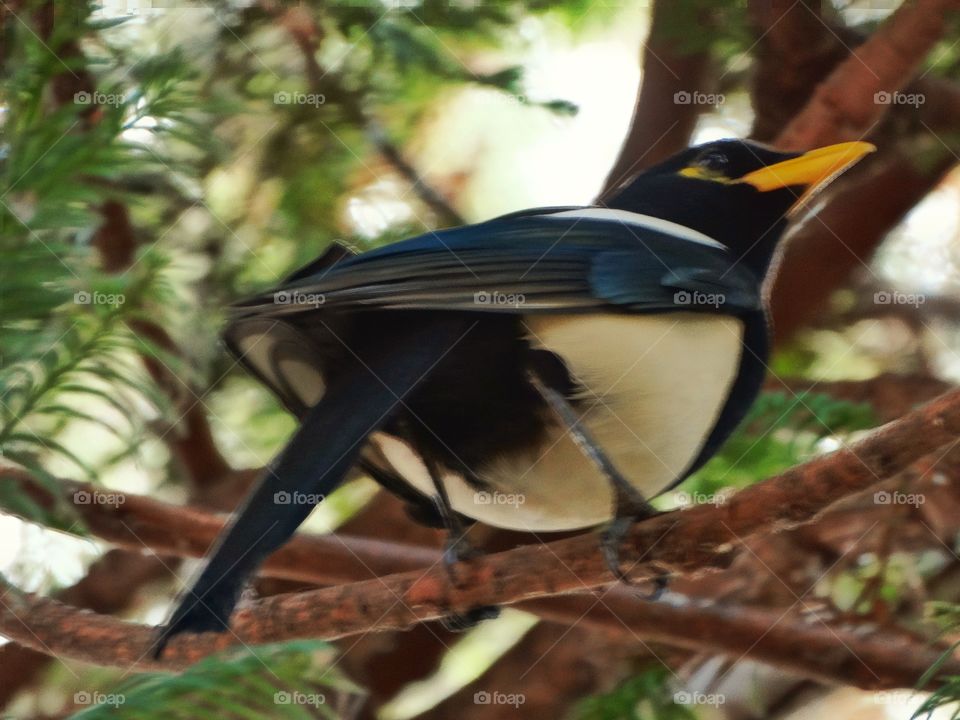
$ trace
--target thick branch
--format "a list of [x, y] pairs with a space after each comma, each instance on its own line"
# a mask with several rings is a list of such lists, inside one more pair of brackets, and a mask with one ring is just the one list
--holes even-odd
[[642, 54], [642, 77], [633, 115], [624, 144], [605, 181], [600, 194], [600, 200], [623, 181], [640, 171], [655, 164], [686, 147], [703, 106], [693, 103], [676, 103], [676, 93], [702, 91], [709, 62], [708, 50], [686, 51], [681, 47], [684, 39], [677, 35], [677, 30], [682, 24], [677, 15], [685, 9], [675, 0], [658, 0], [651, 11], [651, 27]]
[[[609, 584], [612, 578], [597, 550], [593, 533], [539, 546], [522, 547], [459, 565], [455, 584], [441, 566], [397, 574], [364, 582], [266, 599], [238, 612], [230, 635], [178, 636], [167, 649], [164, 667], [181, 667], [235, 642], [237, 637], [250, 644], [308, 636], [336, 638], [373, 629], [400, 629], [479, 605], [502, 604], [585, 590]], [[951, 391], [900, 420], [882, 427], [850, 447], [819, 458], [741, 492], [723, 506], [700, 506], [683, 512], [667, 513], [635, 526], [622, 553], [634, 579], [652, 578], [664, 570], [691, 572], [723, 564], [733, 546], [754, 535], [811, 520], [832, 503], [907, 468], [912, 462], [954, 440], [960, 433], [960, 391]], [[11, 588], [6, 601], [10, 609], [0, 616], [0, 628], [6, 636], [35, 647], [46, 646], [60, 655], [102, 664], [153, 666], [142, 654], [151, 641], [153, 629], [88, 614], [80, 624], [76, 611], [45, 599], [25, 595]], [[702, 643], [715, 642], [692, 634]]]
[[[930, 163], [921, 167], [910, 153], [912, 144], [907, 143], [903, 151], [882, 149], [871, 162], [878, 166], [873, 172], [862, 172], [857, 168], [839, 182], [826, 206], [789, 231], [770, 293], [771, 314], [776, 342], [781, 345], [788, 340], [826, 305], [831, 293], [848, 282], [851, 273], [864, 267], [883, 238], [942, 178], [956, 161], [946, 149]], [[810, 267], [817, 267], [817, 272], [811, 274]]]
[[835, 142], [839, 139], [856, 139], [866, 134], [890, 106], [875, 100], [877, 93], [890, 93], [901, 90], [909, 83], [932, 48], [943, 36], [949, 26], [951, 14], [960, 11], [960, 0], [918, 0], [904, 4], [864, 43], [853, 51], [816, 90], [812, 99], [793, 119], [779, 136], [776, 143], [781, 148], [803, 150]]
[[751, 98], [755, 115], [751, 138], [770, 143], [794, 116], [807, 104], [817, 84], [840, 62], [848, 55], [848, 47], [840, 35], [850, 33], [844, 28], [831, 28], [822, 18], [822, 0], [748, 0], [749, 18], [756, 38], [755, 67], [751, 82]]

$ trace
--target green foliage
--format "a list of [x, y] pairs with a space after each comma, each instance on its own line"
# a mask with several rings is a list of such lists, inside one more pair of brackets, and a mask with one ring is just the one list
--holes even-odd
[[[754, 43], [747, 17], [747, 0], [679, 0], [664, 4], [661, 9], [664, 19], [660, 27], [663, 40], [674, 43], [681, 53], [694, 53], [713, 50], [718, 58], [725, 60], [732, 59], [734, 55], [747, 51]], [[693, 28], [709, 28], [709, 32], [689, 32]]]
[[[941, 675], [941, 670], [944, 664], [953, 657], [960, 646], [960, 642], [953, 642], [917, 682], [917, 687], [923, 688], [938, 680], [940, 684], [920, 706], [911, 718], [931, 718], [934, 712], [947, 706], [952, 706], [951, 720], [960, 719], [960, 676]], [[939, 627], [942, 634], [955, 633], [960, 626], [960, 605], [948, 602], [928, 602], [925, 607], [926, 620]]]
[[[151, 247], [131, 259], [132, 265], [125, 272], [104, 272], [94, 242], [106, 201], [129, 200], [129, 179], [168, 170], [163, 145], [130, 140], [131, 130], [202, 142], [194, 117], [197, 111], [187, 90], [195, 73], [178, 51], [151, 56], [125, 71], [118, 53], [101, 41], [96, 58], [66, 49], [58, 59], [50, 47], [71, 48], [111, 23], [90, 21], [88, 5], [64, 1], [55, 3], [59, 21], [46, 41], [39, 27], [9, 34], [2, 101], [6, 108], [4, 153], [0, 167], [3, 194], [0, 203], [0, 319], [0, 454], [27, 467], [52, 491], [55, 483], [46, 466], [53, 458], [64, 460], [92, 480], [98, 471], [58, 438], [69, 424], [83, 423], [103, 428], [128, 448], [136, 446], [145, 404], [163, 415], [167, 402], [134, 359], [141, 355], [156, 358], [176, 370], [184, 370], [176, 359], [132, 335], [128, 327], [137, 320], [161, 318], [157, 308], [171, 305], [163, 252]], [[0, 506], [25, 518], [62, 528], [70, 518], [58, 507], [54, 513], [41, 508], [12, 483], [0, 485]], [[50, 86], [81, 80], [93, 69], [101, 73], [93, 91], [77, 91], [71, 101], [51, 96]]]
[[103, 703], [73, 714], [74, 720], [96, 720], [121, 716], [138, 720], [164, 720], [171, 717], [208, 718], [290, 718], [347, 718], [363, 699], [362, 691], [331, 665], [336, 649], [321, 641], [293, 641], [230, 651], [206, 658], [178, 675], [146, 674], [104, 693], [87, 693], [91, 699], [103, 698]]
[[762, 394], [750, 410], [745, 420], [719, 452], [688, 480], [684, 487], [705, 494], [712, 494], [725, 487], [743, 487], [776, 474], [810, 457], [816, 450], [817, 443], [829, 435], [841, 436], [876, 425], [876, 419], [869, 405], [853, 403], [815, 392], [800, 392], [794, 395], [783, 392], [768, 392]]
[[672, 676], [665, 667], [659, 666], [639, 673], [621, 684], [609, 693], [588, 698], [580, 703], [573, 716], [577, 720], [692, 720], [696, 717], [689, 707], [675, 704], [673, 691], [670, 686]]

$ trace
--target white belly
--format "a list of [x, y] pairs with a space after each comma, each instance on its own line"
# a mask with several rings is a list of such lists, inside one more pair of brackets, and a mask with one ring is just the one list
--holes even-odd
[[[584, 391], [577, 401], [587, 429], [621, 473], [647, 498], [653, 497], [679, 478], [697, 456], [720, 413], [739, 368], [743, 325], [735, 318], [692, 313], [676, 313], [665, 315], [532, 315], [524, 318], [532, 345], [558, 354]], [[521, 530], [544, 531], [574, 529], [602, 523], [612, 516], [613, 498], [607, 481], [581, 452], [564, 428], [553, 422], [546, 441], [534, 451], [491, 458], [476, 474], [491, 487], [491, 493], [478, 493], [457, 475], [447, 475], [444, 479], [454, 510], [491, 525]], [[370, 438], [400, 475], [426, 495], [434, 495], [430, 477], [419, 458], [402, 442], [378, 432]]]

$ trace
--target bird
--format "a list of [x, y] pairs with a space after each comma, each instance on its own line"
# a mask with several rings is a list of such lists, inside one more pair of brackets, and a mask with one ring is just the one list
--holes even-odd
[[790, 152], [732, 137], [688, 148], [626, 180], [594, 205], [533, 208], [465, 226], [429, 232], [360, 254], [338, 244], [270, 290], [235, 304], [223, 335], [226, 348], [300, 420], [299, 429], [262, 475], [217, 541], [197, 578], [157, 634], [153, 653], [159, 658], [170, 639], [183, 632], [225, 631], [246, 582], [270, 553], [287, 541], [315, 506], [355, 472], [366, 473], [407, 503], [414, 519], [448, 528], [445, 559], [453, 564], [474, 552], [462, 535], [470, 522], [535, 533], [603, 528], [601, 547], [614, 576], [624, 579], [617, 548], [631, 524], [654, 513], [649, 500], [682, 482], [714, 455], [747, 413], [763, 383], [771, 345], [763, 288], [786, 226], [828, 183], [876, 148], [865, 141], [844, 142], [805, 152]]

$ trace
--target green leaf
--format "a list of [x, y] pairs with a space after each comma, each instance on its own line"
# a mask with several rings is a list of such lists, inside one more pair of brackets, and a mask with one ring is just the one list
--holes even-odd
[[95, 720], [117, 716], [164, 720], [171, 717], [198, 717], [277, 718], [350, 717], [363, 701], [365, 693], [332, 666], [337, 649], [323, 641], [303, 640], [231, 650], [206, 658], [178, 675], [158, 674], [143, 675], [108, 692], [87, 693], [91, 700], [104, 699], [105, 703], [78, 712], [71, 717], [80, 720]]

